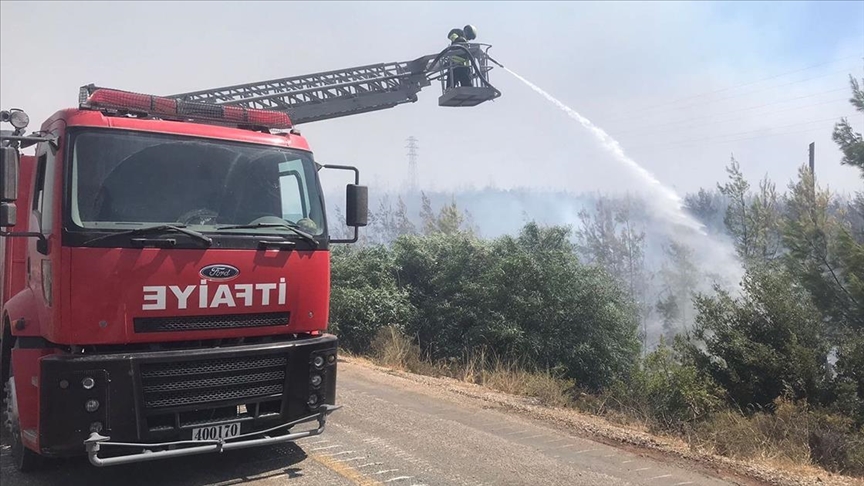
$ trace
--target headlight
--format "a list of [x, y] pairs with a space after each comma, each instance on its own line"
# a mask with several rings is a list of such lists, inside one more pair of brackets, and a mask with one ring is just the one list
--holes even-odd
[[311, 376], [310, 382], [313, 387], [317, 387], [321, 385], [322, 381], [322, 379], [321, 375], [316, 374]]
[[311, 394], [313, 395], [310, 395], [307, 401], [307, 402], [309, 406], [313, 406], [318, 403], [318, 398], [316, 394]]
[[317, 368], [321, 368], [324, 364], [325, 360], [323, 356], [318, 355], [314, 357], [313, 361], [313, 365]]
[[9, 121], [11, 125], [17, 129], [21, 129], [26, 128], [29, 124], [29, 117], [24, 111], [18, 110], [11, 110], [10, 117]]

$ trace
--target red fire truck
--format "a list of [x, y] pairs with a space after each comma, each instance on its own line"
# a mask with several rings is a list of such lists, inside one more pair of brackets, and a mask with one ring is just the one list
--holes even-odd
[[[3, 254], [0, 358], [6, 418], [17, 468], [35, 469], [43, 458], [88, 455], [91, 464], [104, 466], [286, 442], [322, 433], [335, 404], [337, 338], [327, 333], [330, 275], [329, 244], [357, 241], [357, 228], [366, 225], [367, 191], [354, 167], [318, 164], [296, 125], [383, 109], [417, 100], [416, 93], [436, 79], [442, 82], [441, 106], [473, 106], [501, 95], [488, 81], [487, 46], [469, 43], [409, 62], [395, 62], [168, 96], [153, 96], [91, 86], [81, 87], [78, 108], [60, 110], [27, 136], [28, 115], [18, 109], [1, 112], [15, 130], [3, 132], [0, 165], [0, 250]], [[354, 229], [354, 239], [330, 239], [319, 174], [323, 169], [352, 170], [355, 181], [346, 190], [346, 224]], [[473, 85], [451, 87], [449, 55], [453, 52], [470, 53]], [[18, 152], [28, 146], [36, 150], [31, 156]]]

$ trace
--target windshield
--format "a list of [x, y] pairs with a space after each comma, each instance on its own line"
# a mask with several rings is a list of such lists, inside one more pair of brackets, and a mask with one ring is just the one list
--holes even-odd
[[315, 168], [310, 153], [285, 148], [139, 132], [92, 130], [78, 133], [74, 138], [71, 155], [70, 218], [73, 225], [84, 229], [125, 230], [161, 224], [178, 224], [202, 232], [215, 231], [224, 226], [245, 226], [242, 228], [222, 229], [219, 233], [276, 233], [293, 239], [297, 235], [278, 223], [288, 223], [311, 235], [322, 235], [324, 230], [324, 217]]

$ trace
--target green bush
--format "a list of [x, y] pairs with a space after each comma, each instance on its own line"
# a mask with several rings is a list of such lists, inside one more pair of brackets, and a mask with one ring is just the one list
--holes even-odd
[[689, 357], [698, 368], [710, 376], [727, 391], [729, 398], [734, 405], [744, 410], [770, 409], [775, 399], [790, 392], [795, 399], [804, 399], [817, 403], [829, 384], [827, 365], [828, 344], [820, 325], [821, 318], [806, 292], [797, 285], [789, 274], [782, 270], [756, 269], [750, 268], [744, 279], [742, 297], [735, 298], [727, 292], [718, 289], [716, 296], [697, 296], [695, 302], [698, 312], [693, 337], [686, 350]]
[[489, 242], [463, 232], [399, 237], [391, 250], [381, 246], [334, 251], [332, 258], [331, 324], [348, 350], [364, 351], [380, 327], [395, 326], [418, 342], [425, 357], [431, 360], [461, 359], [469, 350], [486, 349], [507, 362], [523, 362], [533, 368], [550, 370], [595, 391], [617, 380], [625, 380], [637, 364], [639, 350], [635, 306], [617, 284], [601, 270], [579, 264], [567, 228], [544, 228], [529, 223], [517, 238], [505, 237]]
[[331, 274], [332, 289], [330, 307], [330, 331], [337, 335], [343, 348], [353, 352], [368, 352], [371, 343], [378, 330], [387, 326], [401, 327], [410, 320], [413, 313], [406, 291], [398, 287], [395, 277], [396, 271], [392, 256], [384, 247], [369, 247], [361, 249], [342, 248], [333, 251], [332, 257]]

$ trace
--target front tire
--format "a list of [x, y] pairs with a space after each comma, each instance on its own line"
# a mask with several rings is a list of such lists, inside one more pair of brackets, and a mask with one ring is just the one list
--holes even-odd
[[24, 446], [20, 426], [20, 422], [18, 414], [17, 399], [14, 382], [14, 373], [10, 366], [10, 375], [4, 386], [5, 418], [5, 424], [10, 434], [11, 442], [11, 455], [17, 469], [22, 472], [30, 472], [40, 469], [43, 463], [42, 457], [33, 451]]

